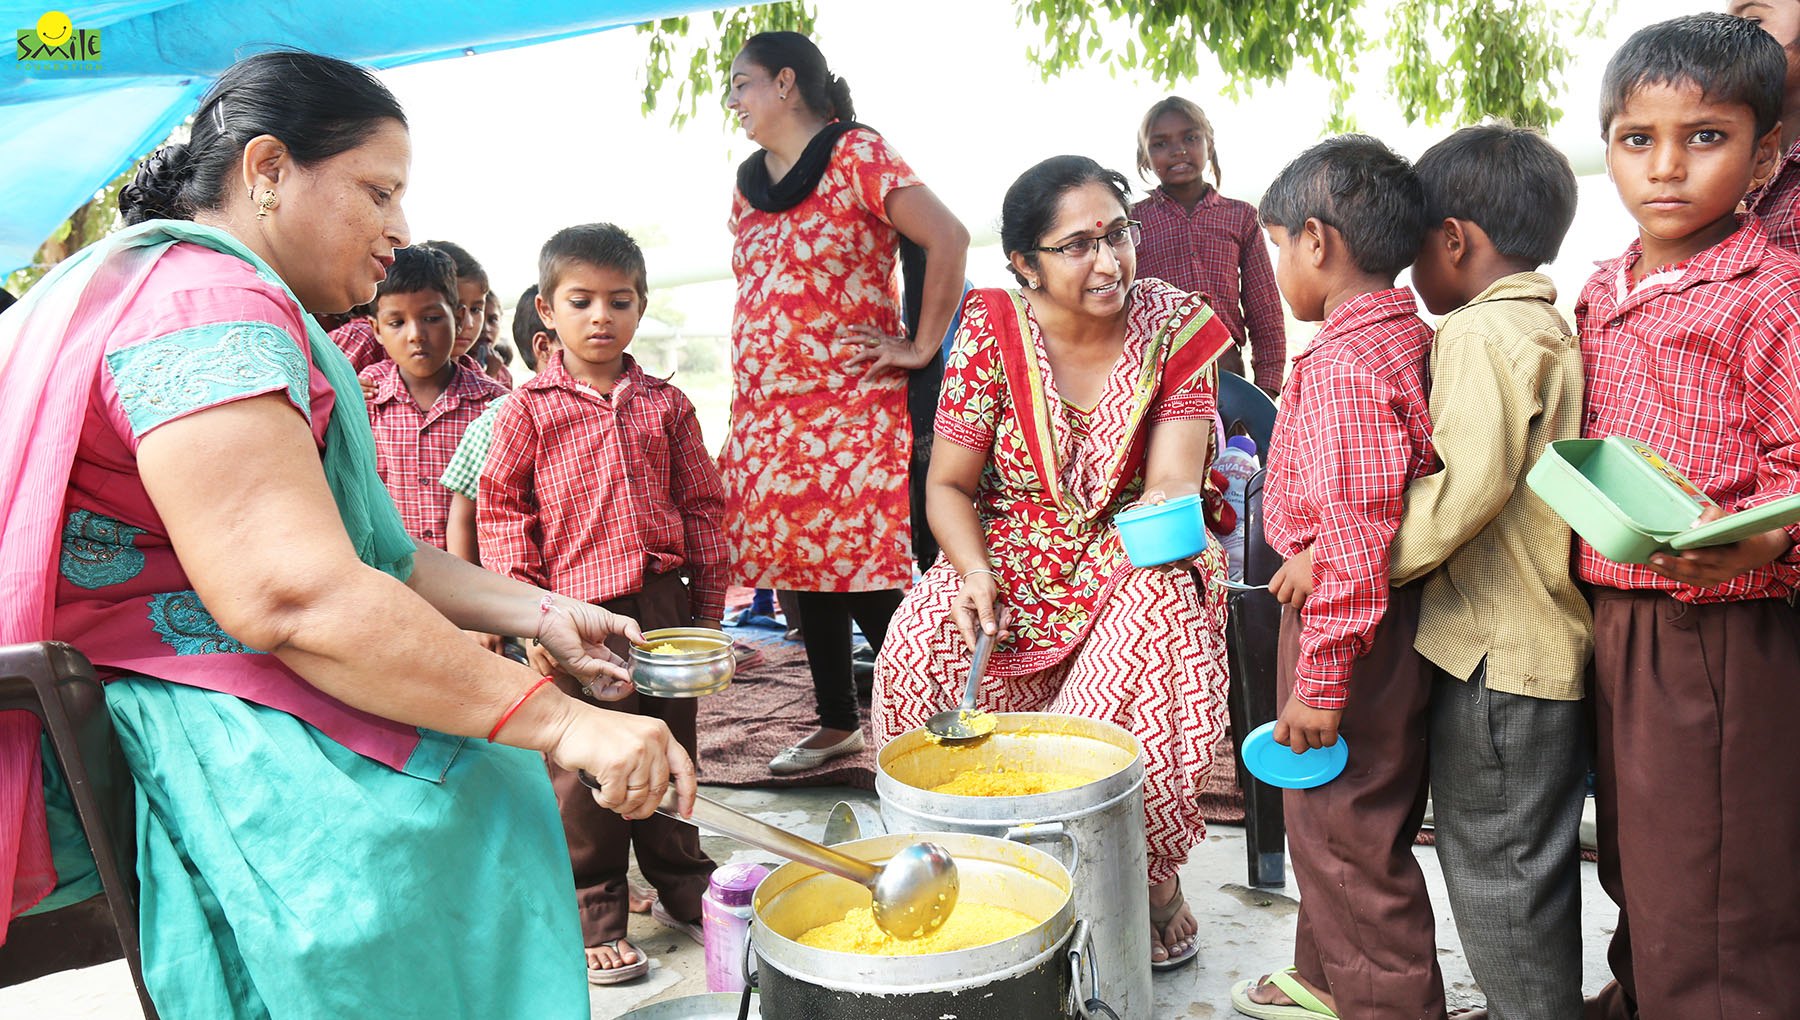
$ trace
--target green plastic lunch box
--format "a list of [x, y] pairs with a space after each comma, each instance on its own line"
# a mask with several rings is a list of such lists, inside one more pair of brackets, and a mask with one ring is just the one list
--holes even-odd
[[1646, 564], [1654, 553], [1729, 544], [1762, 532], [1800, 522], [1800, 494], [1731, 514], [1700, 527], [1692, 526], [1704, 508], [1717, 505], [1646, 444], [1624, 435], [1605, 438], [1553, 441], [1527, 476], [1527, 485], [1601, 555], [1617, 563]]

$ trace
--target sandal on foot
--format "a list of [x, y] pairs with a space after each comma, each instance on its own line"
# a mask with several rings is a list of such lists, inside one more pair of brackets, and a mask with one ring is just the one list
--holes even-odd
[[[634, 947], [637, 958], [635, 962], [610, 968], [589, 967], [586, 972], [590, 985], [612, 985], [641, 978], [649, 972], [649, 958], [642, 949]], [[618, 944], [625, 939], [613, 939], [597, 944], [613, 950], [615, 954], [623, 956]]]
[[[1150, 922], [1156, 930], [1157, 941], [1162, 941], [1162, 932], [1186, 904], [1180, 885], [1179, 877], [1175, 877], [1175, 892], [1166, 903], [1160, 906], [1152, 904], [1150, 908]], [[1183, 966], [1197, 957], [1198, 949], [1198, 932], [1188, 938], [1187, 947], [1178, 952], [1170, 952], [1164, 961], [1150, 960], [1152, 971], [1169, 971]]]
[[651, 907], [649, 912], [652, 919], [671, 929], [687, 936], [697, 943], [704, 944], [702, 928], [700, 922], [681, 922], [669, 913], [660, 898]]
[[1249, 998], [1249, 993], [1260, 985], [1256, 978], [1244, 979], [1231, 988], [1231, 1003], [1239, 1013], [1261, 1020], [1336, 1020], [1337, 1015], [1294, 978], [1294, 968], [1268, 974], [1267, 982], [1286, 994], [1295, 1005], [1279, 1005], [1258, 1003]]

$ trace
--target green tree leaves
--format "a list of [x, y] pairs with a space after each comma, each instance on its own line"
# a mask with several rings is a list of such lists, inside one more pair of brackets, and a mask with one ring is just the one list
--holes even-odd
[[[1387, 5], [1387, 30], [1377, 38], [1364, 30], [1366, 0], [1013, 0], [1019, 22], [1042, 29], [1043, 39], [1026, 50], [1046, 80], [1073, 70], [1144, 71], [1162, 87], [1182, 88], [1201, 73], [1203, 54], [1209, 54], [1228, 78], [1228, 93], [1241, 96], [1259, 83], [1280, 81], [1301, 65], [1333, 86], [1324, 126], [1335, 131], [1355, 126], [1348, 106], [1360, 59], [1380, 43], [1392, 57], [1387, 89], [1407, 120], [1472, 122], [1499, 116], [1520, 125], [1548, 126], [1562, 115], [1553, 100], [1563, 87], [1572, 37], [1596, 35], [1618, 0], [1397, 0]], [[686, 17], [638, 26], [650, 36], [643, 102], [644, 113], [657, 109], [667, 86], [676, 87], [670, 120], [679, 125], [696, 115], [699, 97], [722, 90], [729, 63], [750, 33], [763, 30], [813, 31], [817, 11], [800, 1], [715, 11], [707, 35], [680, 47], [696, 26]]]

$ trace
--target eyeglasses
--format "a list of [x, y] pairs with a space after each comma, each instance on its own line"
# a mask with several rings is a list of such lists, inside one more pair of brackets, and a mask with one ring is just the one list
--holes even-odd
[[1031, 250], [1039, 252], [1057, 253], [1073, 261], [1085, 261], [1095, 256], [1098, 243], [1103, 240], [1115, 253], [1133, 249], [1141, 239], [1141, 221], [1128, 220], [1126, 224], [1111, 231], [1100, 237], [1082, 237], [1059, 246], [1041, 246]]

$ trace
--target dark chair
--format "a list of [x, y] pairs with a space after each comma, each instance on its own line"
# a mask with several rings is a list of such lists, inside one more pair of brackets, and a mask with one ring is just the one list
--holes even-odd
[[1256, 443], [1259, 457], [1267, 459], [1277, 407], [1263, 391], [1248, 380], [1231, 373], [1221, 372], [1218, 393], [1218, 411], [1228, 435], [1232, 433], [1234, 424], [1241, 421], [1250, 436]]
[[[1277, 655], [1282, 607], [1267, 590], [1232, 594], [1227, 625], [1227, 642], [1231, 685], [1229, 699], [1230, 722], [1236, 745], [1255, 728], [1277, 717], [1276, 687]], [[1285, 886], [1283, 791], [1255, 779], [1244, 766], [1240, 748], [1234, 746], [1244, 801], [1249, 884], [1253, 886]], [[1259, 471], [1246, 485], [1245, 581], [1265, 586], [1284, 562], [1264, 539], [1262, 506], [1265, 472]]]
[[0, 985], [14, 984], [66, 969], [89, 966], [123, 956], [127, 960], [145, 1018], [157, 1018], [142, 977], [136, 900], [134, 786], [105, 705], [104, 693], [91, 664], [79, 651], [59, 641], [0, 647], [0, 711], [26, 710], [40, 717], [67, 781], [102, 882], [103, 894], [65, 908], [13, 919], [0, 952]]

